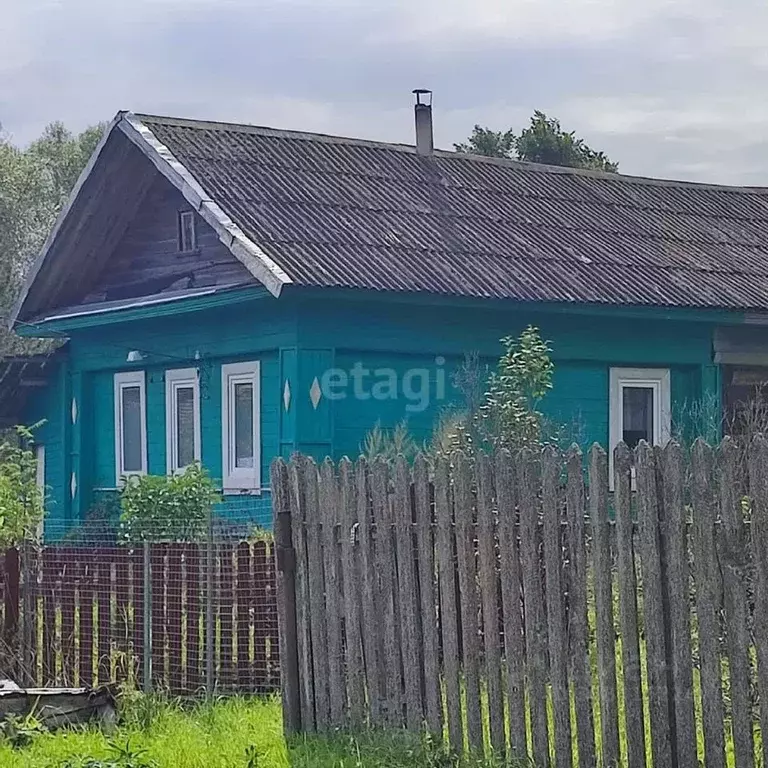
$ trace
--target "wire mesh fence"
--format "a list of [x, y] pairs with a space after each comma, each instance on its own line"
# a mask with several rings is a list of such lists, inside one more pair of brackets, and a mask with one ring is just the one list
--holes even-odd
[[226, 518], [213, 518], [205, 533], [194, 540], [166, 540], [144, 530], [141, 540], [124, 540], [118, 523], [57, 531], [47, 527], [43, 544], [21, 546], [18, 558], [7, 555], [4, 582], [13, 581], [14, 562], [18, 562], [18, 596], [4, 601], [4, 614], [18, 600], [17, 620], [5, 623], [6, 656], [18, 659], [14, 675], [26, 686], [89, 686], [126, 681], [141, 688], [178, 694], [268, 692], [279, 688], [279, 652], [274, 553], [271, 536], [253, 524], [247, 510], [241, 515], [229, 503]]

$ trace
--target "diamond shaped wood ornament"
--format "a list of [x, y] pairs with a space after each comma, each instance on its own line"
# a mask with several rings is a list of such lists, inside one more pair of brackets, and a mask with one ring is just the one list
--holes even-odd
[[70, 484], [71, 498], [74, 499], [77, 489], [77, 482], [76, 473], [72, 471]]
[[71, 404], [71, 416], [72, 424], [75, 424], [77, 421], [78, 410], [77, 406], [77, 402], [75, 398], [73, 398]]
[[288, 379], [286, 379], [284, 384], [283, 397], [284, 408], [286, 412], [289, 411], [291, 399], [291, 393], [290, 384]]
[[314, 409], [316, 410], [318, 406], [322, 396], [322, 391], [317, 377], [315, 377], [309, 392], [310, 398], [312, 404]]

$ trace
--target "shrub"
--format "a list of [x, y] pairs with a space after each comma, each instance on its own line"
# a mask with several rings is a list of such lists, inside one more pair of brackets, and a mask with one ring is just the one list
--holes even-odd
[[37, 481], [37, 464], [34, 449], [33, 429], [17, 425], [11, 437], [7, 437], [0, 445], [0, 548], [4, 549], [16, 545], [35, 536], [44, 514], [44, 494]]
[[187, 468], [184, 472], [168, 476], [162, 475], [148, 475], [126, 479], [120, 496], [121, 509], [120, 526], [121, 538], [127, 543], [135, 543], [146, 540], [155, 541], [192, 541], [200, 539], [204, 535], [211, 507], [219, 500], [213, 481], [203, 468], [196, 464]]

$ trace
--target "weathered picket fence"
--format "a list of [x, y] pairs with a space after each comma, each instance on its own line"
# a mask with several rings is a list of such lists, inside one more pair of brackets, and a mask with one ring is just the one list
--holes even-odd
[[13, 651], [17, 663], [2, 672], [29, 686], [82, 686], [129, 681], [140, 687], [178, 694], [192, 694], [203, 691], [223, 693], [272, 691], [278, 688], [280, 679], [274, 551], [270, 542], [206, 541], [198, 543], [153, 543], [135, 547], [55, 544], [6, 553], [5, 646]]
[[715, 449], [698, 440], [688, 455], [676, 442], [661, 450], [641, 443], [633, 453], [622, 444], [616, 449], [612, 484], [607, 454], [597, 445], [590, 450], [586, 469], [579, 449], [480, 456], [473, 463], [460, 452], [431, 464], [420, 457], [414, 461], [321, 464], [300, 456], [272, 464], [281, 633], [284, 715], [287, 730], [378, 727], [425, 728], [454, 747], [530, 759], [537, 766], [695, 766], [701, 758], [709, 768], [725, 766], [726, 747], [733, 750], [736, 768], [768, 763], [768, 740], [757, 739], [768, 708], [768, 441], [758, 437], [747, 452], [728, 440]]

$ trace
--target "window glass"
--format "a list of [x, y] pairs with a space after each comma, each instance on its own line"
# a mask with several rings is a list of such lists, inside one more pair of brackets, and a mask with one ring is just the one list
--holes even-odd
[[651, 444], [655, 443], [653, 431], [654, 389], [647, 387], [639, 387], [623, 386], [622, 391], [622, 439], [630, 448], [634, 448], [640, 440], [644, 440]]
[[234, 387], [234, 431], [235, 435], [234, 446], [234, 468], [253, 468], [254, 462], [253, 419], [254, 415], [253, 402], [253, 384], [249, 382], [235, 382]]
[[142, 431], [141, 386], [125, 386], [121, 388], [122, 411], [122, 440], [123, 462], [122, 468], [125, 473], [142, 472], [142, 446], [141, 437]]
[[195, 423], [194, 390], [193, 386], [178, 386], [176, 390], [176, 412], [177, 464], [176, 469], [181, 469], [195, 463]]
[[194, 212], [190, 211], [184, 211], [179, 213], [179, 250], [182, 252], [188, 252], [196, 249], [196, 238]]

